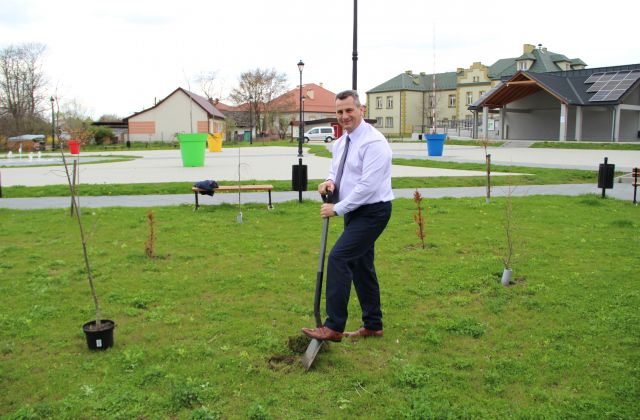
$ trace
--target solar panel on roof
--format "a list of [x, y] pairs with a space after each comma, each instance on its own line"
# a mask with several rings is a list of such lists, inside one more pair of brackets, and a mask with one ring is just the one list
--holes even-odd
[[636, 81], [630, 80], [623, 80], [618, 84], [616, 88], [621, 89], [627, 89]]
[[596, 93], [595, 92], [594, 96], [589, 99], [590, 103], [592, 101], [604, 101], [605, 99], [605, 98], [609, 92], [605, 91], [600, 91]]
[[636, 70], [631, 72], [625, 77], [625, 81], [628, 80], [630, 80], [634, 82], [640, 78], [640, 70]]
[[620, 84], [621, 80], [616, 80], [612, 79], [603, 86], [601, 90], [610, 90], [615, 89], [618, 84]]
[[587, 91], [588, 93], [595, 92], [596, 92], [600, 90], [606, 85], [607, 81], [599, 81], [595, 83], [590, 87], [589, 87]]
[[590, 75], [588, 79], [584, 82], [585, 84], [592, 83], [596, 82], [604, 73], [595, 73], [591, 75]]
[[626, 89], [616, 89], [611, 91], [610, 91], [606, 97], [605, 98], [606, 101], [614, 101], [619, 99], [626, 91]]
[[[597, 79], [594, 78], [594, 83], [585, 91], [588, 93], [596, 93], [588, 100], [591, 102], [615, 101], [619, 99], [640, 78], [640, 70], [635, 70], [631, 71], [624, 71], [605, 73], [601, 74]], [[595, 74], [588, 79], [585, 83], [592, 78]]]
[[611, 79], [613, 81], [620, 81], [624, 79], [627, 74], [629, 74], [629, 72], [627, 71], [623, 71], [615, 73]]

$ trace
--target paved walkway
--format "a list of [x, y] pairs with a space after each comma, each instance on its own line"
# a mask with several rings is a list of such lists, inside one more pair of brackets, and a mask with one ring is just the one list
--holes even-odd
[[[173, 195], [115, 196], [80, 196], [80, 208], [119, 207], [146, 207], [180, 205], [194, 205], [194, 194], [175, 194]], [[513, 187], [500, 186], [492, 188], [492, 197], [505, 196], [510, 192], [512, 196], [542, 195], [561, 195], [574, 196], [586, 194], [594, 194], [601, 195], [601, 190], [591, 184], [569, 184], [562, 185], [517, 186]], [[70, 207], [70, 197], [44, 197], [42, 198], [8, 198], [0, 199], [0, 208], [17, 209], [35, 209], [66, 208]], [[418, 188], [424, 198], [460, 197], [484, 197], [486, 193], [486, 187], [461, 187], [457, 188]], [[216, 194], [212, 197], [200, 196], [199, 200], [201, 206], [214, 205], [226, 203], [231, 204], [238, 204], [238, 194], [232, 193]], [[606, 190], [606, 196], [632, 202], [633, 190], [630, 184], [622, 184], [616, 183], [613, 190]], [[241, 203], [268, 203], [268, 195], [264, 192], [251, 192], [241, 194]], [[272, 192], [272, 202], [275, 203], [298, 200], [298, 191]], [[394, 189], [395, 198], [412, 198], [416, 189]], [[316, 191], [305, 191], [302, 198], [308, 200], [321, 201], [320, 197]]]
[[[242, 180], [291, 180], [291, 166], [297, 163], [297, 148], [271, 147], [228, 148], [219, 153], [207, 153], [204, 167], [186, 168], [181, 165], [180, 150], [113, 152], [108, 155], [136, 155], [142, 157], [131, 161], [83, 165], [79, 179], [82, 184], [105, 183], [192, 182], [207, 179], [230, 181], [238, 179], [238, 169]], [[640, 151], [612, 151], [510, 148], [490, 147], [493, 164], [574, 168], [596, 170], [606, 155], [619, 171], [640, 166]], [[81, 197], [81, 207], [146, 207], [168, 205], [193, 204], [193, 194], [165, 195]], [[66, 184], [66, 177], [63, 168], [57, 166], [39, 167], [0, 168], [2, 186], [22, 185], [31, 186]], [[418, 143], [391, 143], [395, 157], [484, 163], [484, 151], [481, 147], [445, 145], [444, 157], [427, 157], [426, 145]], [[573, 184], [567, 185], [525, 186], [513, 187], [512, 195], [560, 195], [601, 194], [595, 185]], [[69, 206], [69, 197], [46, 197], [42, 198], [0, 198], [0, 208], [25, 209], [52, 208], [64, 208]], [[485, 172], [475, 171], [409, 167], [393, 165], [392, 177], [477, 176], [482, 176]], [[485, 187], [467, 187], [463, 188], [420, 188], [421, 195], [428, 198], [447, 197], [484, 197]], [[330, 159], [305, 154], [303, 164], [308, 165], [308, 179], [323, 179], [329, 170]], [[633, 193], [631, 185], [615, 183], [613, 190], [607, 190], [608, 196], [631, 201]], [[217, 194], [213, 197], [202, 196], [201, 204], [238, 203], [238, 194]], [[267, 194], [263, 192], [242, 193], [241, 203], [267, 202]], [[298, 192], [273, 192], [272, 199], [274, 203], [298, 199]], [[413, 197], [414, 189], [394, 189], [395, 197]], [[492, 196], [507, 195], [508, 187], [493, 187]], [[304, 199], [319, 200], [318, 194], [312, 191], [303, 192]], [[508, 175], [492, 171], [493, 176]]]

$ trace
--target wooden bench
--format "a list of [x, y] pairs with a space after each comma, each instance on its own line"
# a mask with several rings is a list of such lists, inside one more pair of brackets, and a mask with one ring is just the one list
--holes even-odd
[[[228, 185], [220, 186], [212, 190], [214, 192], [223, 192], [256, 191], [268, 191], [268, 209], [273, 209], [271, 196], [271, 192], [273, 189], [273, 185], [264, 184], [262, 185]], [[199, 194], [205, 192], [210, 192], [209, 190], [201, 189], [197, 187], [192, 187], [192, 191], [194, 192], [195, 202], [195, 210], [199, 209]]]

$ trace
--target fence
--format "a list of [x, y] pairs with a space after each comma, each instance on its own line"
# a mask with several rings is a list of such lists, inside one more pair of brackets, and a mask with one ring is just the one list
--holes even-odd
[[[474, 124], [472, 120], [440, 120], [436, 122], [436, 132], [441, 134], [454, 135], [458, 137], [473, 137], [473, 128]], [[432, 129], [431, 125], [413, 125], [413, 133], [429, 133]], [[493, 139], [499, 139], [500, 137], [499, 129], [488, 129], [488, 138]], [[476, 122], [478, 138], [483, 138], [483, 129], [481, 121]]]

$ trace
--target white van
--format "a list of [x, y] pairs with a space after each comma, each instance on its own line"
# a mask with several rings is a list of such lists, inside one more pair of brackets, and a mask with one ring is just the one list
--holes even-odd
[[335, 134], [332, 126], [328, 126], [324, 127], [316, 127], [309, 130], [304, 133], [304, 142], [308, 142], [311, 140], [322, 140], [326, 143], [332, 142], [335, 138]]

